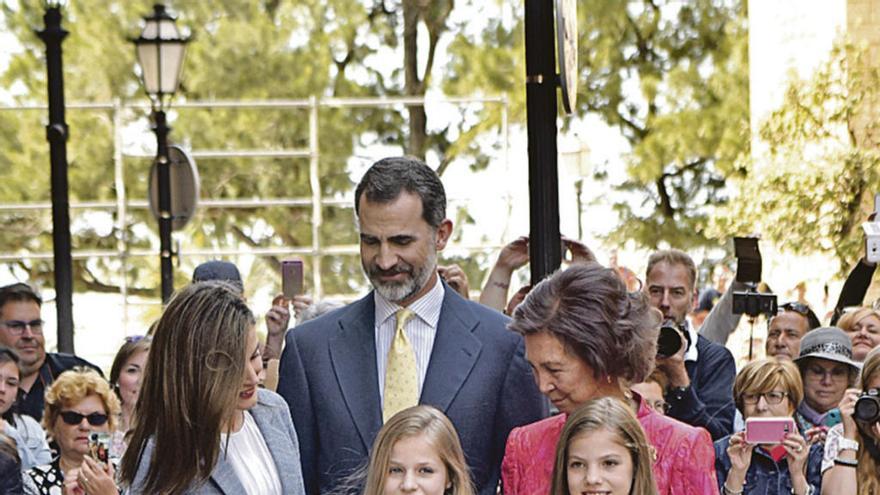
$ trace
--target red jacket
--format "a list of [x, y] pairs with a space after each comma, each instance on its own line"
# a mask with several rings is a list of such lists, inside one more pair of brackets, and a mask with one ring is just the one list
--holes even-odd
[[[640, 406], [637, 416], [649, 443], [656, 450], [657, 458], [652, 467], [659, 494], [690, 495], [718, 495], [714, 462], [715, 458], [711, 437], [705, 429], [693, 427], [654, 412], [640, 397]], [[513, 429], [509, 435], [502, 464], [503, 494], [508, 495], [547, 495], [550, 490], [557, 441], [561, 435], [567, 415], [561, 414], [525, 426]]]

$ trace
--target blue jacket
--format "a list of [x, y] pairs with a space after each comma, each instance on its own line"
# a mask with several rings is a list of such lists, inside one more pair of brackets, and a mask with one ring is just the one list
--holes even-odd
[[[792, 484], [786, 457], [783, 457], [778, 463], [761, 447], [756, 447], [753, 451], [751, 463], [746, 475], [745, 483], [743, 487], [744, 495], [788, 495], [792, 493]], [[811, 445], [806, 464], [807, 471], [806, 476], [807, 483], [812, 486], [814, 494], [819, 495], [821, 486], [821, 467], [824, 445], [818, 442]], [[714, 443], [716, 472], [720, 491], [726, 481], [731, 465], [727, 450], [731, 436], [727, 436]]]
[[[372, 293], [360, 300], [298, 327], [288, 333], [280, 367], [278, 391], [289, 404], [299, 439], [306, 490], [310, 494], [326, 493], [337, 488], [357, 469], [367, 464], [370, 449], [382, 425], [382, 416], [375, 347], [374, 297]], [[508, 318], [494, 310], [464, 299], [447, 286], [419, 404], [432, 405], [447, 415], [459, 434], [474, 484], [480, 493], [495, 495], [506, 440], [512, 428], [533, 422], [546, 416], [546, 401], [538, 390], [524, 356], [523, 338], [506, 328]]]
[[670, 407], [668, 415], [678, 420], [693, 426], [702, 427], [708, 430], [714, 441], [733, 433], [733, 425], [736, 409], [733, 397], [733, 385], [736, 373], [735, 362], [730, 351], [723, 346], [712, 342], [699, 334], [697, 342], [698, 357], [696, 362], [686, 360], [685, 365], [691, 384], [683, 393], [672, 391], [666, 394], [666, 401]]

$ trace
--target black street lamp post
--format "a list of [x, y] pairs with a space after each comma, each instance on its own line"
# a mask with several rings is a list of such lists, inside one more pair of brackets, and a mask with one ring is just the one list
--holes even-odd
[[156, 4], [152, 15], [145, 17], [145, 25], [140, 37], [134, 40], [144, 88], [151, 100], [152, 107], [153, 129], [157, 139], [157, 171], [162, 301], [167, 304], [173, 292], [173, 271], [172, 260], [173, 252], [171, 235], [172, 231], [172, 217], [170, 164], [168, 154], [168, 135], [171, 129], [167, 124], [165, 111], [178, 88], [186, 44], [190, 39], [181, 37], [173, 18], [166, 10], [164, 5]]
[[536, 284], [559, 267], [562, 256], [559, 223], [556, 116], [558, 112], [556, 95], [558, 82], [556, 70], [553, 7], [553, 0], [525, 0], [526, 89], [530, 198], [530, 264], [532, 285]]
[[61, 1], [48, 2], [44, 18], [44, 29], [37, 33], [46, 45], [49, 122], [46, 128], [46, 133], [50, 146], [54, 268], [57, 320], [57, 343], [59, 352], [74, 353], [72, 302], [73, 287], [69, 206], [68, 164], [66, 150], [66, 143], [68, 136], [68, 127], [65, 121], [65, 111], [63, 79], [62, 43], [68, 32], [61, 27]]

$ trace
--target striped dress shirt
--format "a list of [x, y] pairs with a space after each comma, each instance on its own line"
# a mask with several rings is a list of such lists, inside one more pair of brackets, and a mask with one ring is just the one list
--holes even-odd
[[[439, 280], [435, 278], [436, 283], [430, 291], [407, 307], [415, 313], [406, 323], [404, 330], [414, 351], [418, 374], [418, 389], [420, 397], [424, 382], [433, 346], [445, 292], [443, 285]], [[397, 304], [387, 300], [374, 290], [375, 314], [375, 342], [380, 399], [384, 402], [384, 390], [387, 358], [396, 328], [396, 312], [403, 308]]]

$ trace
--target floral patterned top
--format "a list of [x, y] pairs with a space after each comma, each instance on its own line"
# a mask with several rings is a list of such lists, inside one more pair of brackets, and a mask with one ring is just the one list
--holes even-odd
[[50, 464], [36, 466], [28, 470], [27, 473], [33, 482], [32, 487], [36, 488], [38, 494], [43, 495], [62, 495], [62, 490], [64, 477], [59, 465], [60, 457], [56, 457]]

